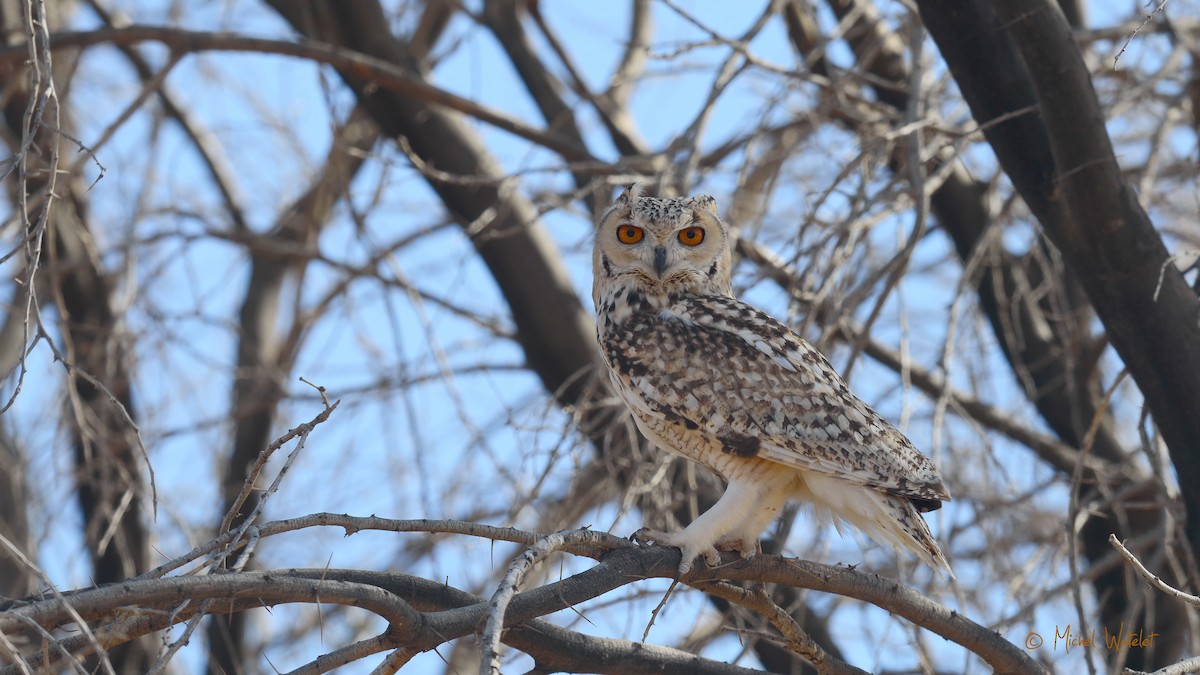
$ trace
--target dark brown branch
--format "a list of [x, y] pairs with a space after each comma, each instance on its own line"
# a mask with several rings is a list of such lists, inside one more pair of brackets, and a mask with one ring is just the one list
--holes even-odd
[[[927, 0], [917, 4], [966, 99], [1007, 174], [1065, 260], [1068, 271], [1079, 280], [1116, 349], [1142, 390], [1183, 485], [1200, 478], [1200, 418], [1194, 412], [1200, 404], [1200, 305], [1176, 268], [1168, 263], [1163, 243], [1120, 175], [1088, 71], [1061, 15], [1047, 2], [996, 3], [976, 2], [945, 2]], [[1130, 652], [1129, 665], [1137, 668], [1147, 656], [1159, 665], [1169, 663], [1179, 646], [1181, 618], [1176, 603], [1159, 602], [1154, 626], [1169, 634], [1161, 650]], [[1094, 560], [1105, 554], [1107, 533], [1120, 528], [1091, 518], [1081, 534], [1088, 557]], [[1200, 493], [1183, 491], [1187, 537], [1194, 551], [1200, 543]], [[1102, 616], [1108, 624], [1126, 618], [1123, 599], [1132, 593], [1102, 594]], [[1149, 529], [1152, 512], [1136, 511], [1127, 515], [1134, 529]], [[1122, 588], [1128, 581], [1117, 571], [1099, 578], [1096, 585]], [[991, 126], [988, 121], [1035, 104], [1037, 111]], [[1162, 272], [1162, 293], [1155, 293]]]
[[[1200, 478], [1200, 417], [1193, 414], [1200, 402], [1200, 304], [1175, 267], [1168, 264], [1165, 247], [1120, 174], [1086, 68], [1061, 14], [1045, 1], [1005, 4], [999, 17], [986, 2], [921, 1], [921, 13], [1007, 174], [1085, 289], [1112, 342], [1143, 392], [1184, 484]], [[1187, 528], [1193, 547], [1200, 543], [1200, 492], [1183, 494], [1189, 516]], [[1041, 114], [1022, 115], [995, 126], [987, 121], [1036, 104]], [[1162, 289], [1155, 295], [1160, 272], [1164, 272]]]
[[[149, 41], [162, 43], [173, 51], [185, 53], [209, 51], [253, 52], [295, 57], [329, 65], [365, 82], [405, 97], [410, 97], [458, 111], [554, 151], [572, 161], [600, 162], [588, 154], [586, 150], [554, 133], [535, 129], [513, 117], [429, 84], [379, 58], [318, 42], [293, 42], [220, 33], [199, 32], [160, 26], [132, 26], [127, 28], [57, 33], [52, 36], [54, 48], [83, 47], [101, 44], [128, 45]], [[0, 48], [0, 63], [16, 62], [26, 54], [23, 47]]]
[[[574, 113], [563, 98], [563, 85], [549, 70], [535, 51], [524, 29], [522, 18], [527, 13], [526, 0], [495, 0], [484, 4], [483, 20], [501, 45], [542, 115], [551, 132], [563, 136], [582, 148], [587, 147]], [[606, 191], [585, 190], [583, 198], [590, 212], [597, 212], [597, 192], [601, 193], [602, 202], [608, 198]], [[573, 174], [577, 188], [586, 189], [592, 184], [592, 177], [586, 173], [577, 172]]]
[[[65, 594], [63, 599], [41, 600], [0, 613], [0, 631], [17, 634], [28, 630], [27, 619], [48, 628], [71, 621], [65, 601], [86, 620], [109, 618], [122, 607], [136, 606], [146, 611], [169, 609], [188, 599], [213, 598], [219, 611], [238, 611], [287, 602], [320, 602], [362, 607], [389, 620], [396, 647], [425, 651], [456, 637], [474, 633], [489, 610], [489, 602], [441, 583], [401, 574], [324, 568], [320, 569], [238, 573], [133, 581]], [[954, 642], [975, 653], [998, 672], [1045, 673], [1022, 649], [997, 634], [891, 580], [845, 568], [761, 554], [748, 561], [735, 561], [716, 568], [698, 570], [684, 578], [701, 589], [713, 580], [766, 582], [838, 594], [874, 604]], [[545, 625], [533, 623], [535, 619], [603, 595], [619, 587], [648, 578], [675, 578], [680, 554], [677, 549], [629, 546], [608, 552], [594, 566], [574, 576], [517, 594], [510, 605], [504, 624], [545, 632]], [[580, 663], [570, 652], [556, 654], [532, 641], [523, 645], [537, 660], [548, 659]], [[662, 648], [650, 651], [651, 656], [671, 655], [694, 664], [712, 664], [704, 659]], [[171, 620], [185, 621], [194, 610], [184, 606]], [[163, 626], [142, 625], [141, 630], [155, 630]], [[167, 620], [167, 614], [153, 613], [160, 620]], [[713, 672], [746, 672], [739, 669]]]
[[[1084, 366], [1084, 357], [1091, 345], [1086, 332], [1086, 304], [1070, 274], [1049, 268], [1053, 255], [1014, 257], [987, 236], [991, 219], [984, 186], [973, 181], [964, 168], [956, 164], [930, 197], [932, 211], [941, 227], [949, 234], [964, 265], [982, 256], [984, 270], [974, 276], [979, 302], [1023, 389], [1053, 430], [1068, 444], [1081, 448], [1085, 431], [1098, 410], [1099, 392], [1096, 375]], [[854, 24], [847, 30], [847, 37], [868, 73], [876, 95], [899, 114], [908, 108], [909, 95], [904, 85], [908, 76], [901, 42], [884, 25], [874, 8], [853, 0], [834, 0], [829, 3], [840, 18], [854, 17]], [[1115, 438], [1110, 415], [1106, 415], [1093, 443], [1092, 453], [1109, 461], [1123, 461], [1126, 454]], [[890, 165], [899, 175], [908, 163], [899, 148], [892, 155]], [[796, 46], [811, 48], [818, 40], [800, 35], [800, 27], [790, 33], [801, 42]]]
[[[1200, 304], [1176, 267], [1168, 263], [1167, 251], [1117, 166], [1087, 69], [1061, 14], [1046, 2], [997, 3], [995, 12], [990, 2], [919, 1], [921, 13], [1000, 162], [1086, 292], [1117, 351], [1141, 389], [1182, 484], [1191, 484], [1200, 477], [1200, 417], [1194, 413], [1200, 402]], [[1200, 545], [1200, 493], [1193, 490], [1180, 493], [1187, 513], [1185, 530], [1193, 551]], [[989, 126], [985, 122], [1036, 104], [1038, 112]], [[1085, 533], [1085, 541], [1095, 542], [1112, 529]], [[1154, 651], [1157, 662], [1172, 658], [1165, 650]], [[1163, 629], [1180, 626], [1181, 620], [1166, 621]], [[1104, 545], [1089, 546], [1089, 558]]]
[[[389, 629], [366, 653], [403, 648], [413, 651], [426, 651], [451, 640], [474, 632], [487, 602], [443, 583], [401, 574], [332, 569], [316, 569], [242, 573], [137, 581], [67, 595], [69, 603], [87, 619], [105, 619], [117, 614], [121, 607], [136, 606], [148, 611], [142, 616], [99, 626], [96, 633], [104, 647], [190, 619], [197, 605], [179, 607], [182, 599], [215, 598], [214, 611], [238, 613], [284, 603], [339, 604], [364, 608], [389, 620]], [[590, 637], [536, 619], [611, 589], [587, 589], [577, 586], [568, 598], [544, 586], [536, 596], [518, 595], [504, 635], [505, 642], [530, 654], [541, 665], [571, 672], [586, 664], [589, 672], [603, 673], [648, 672], [747, 675], [756, 671], [709, 660], [673, 649], [621, 640]], [[50, 626], [71, 620], [62, 603], [53, 599], [17, 609], [0, 616], [0, 631], [16, 634], [29, 626], [17, 616]], [[88, 646], [76, 638], [63, 642], [73, 653]], [[614, 587], [633, 582], [635, 578], [613, 579]], [[0, 675], [19, 672], [17, 665], [0, 669]], [[39, 653], [30, 665], [38, 666], [43, 662]]]
[[[250, 256], [250, 272], [239, 315], [238, 349], [229, 417], [235, 421], [233, 443], [222, 479], [222, 512], [229, 513], [221, 524], [222, 532], [238, 525], [258, 507], [262, 492], [258, 490], [242, 493], [248, 468], [267, 446], [275, 414], [300, 345], [298, 336], [307, 330], [315, 318], [299, 311], [291, 313], [297, 320], [283, 336], [276, 335], [280, 300], [287, 278], [301, 278], [311, 257], [278, 255], [279, 248], [312, 249], [323, 228], [328, 225], [335, 205], [341, 200], [379, 136], [378, 129], [361, 109], [356, 108], [334, 135], [325, 163], [306, 192], [281, 214], [269, 233], [252, 237], [247, 246]], [[208, 672], [235, 672], [243, 659], [245, 626], [240, 615], [215, 618], [208, 626], [211, 660]]]
[[[1019, 185], [1023, 198], [1061, 217], [1039, 219], [1084, 287], [1114, 346], [1142, 391], [1183, 485], [1200, 481], [1200, 391], [1200, 303], [1169, 256], [1163, 242], [1121, 174], [1087, 68], [1062, 15], [1044, 0], [997, 3], [997, 14], [1005, 23], [1001, 35], [1012, 39], [1005, 53], [1020, 61], [1029, 79], [1018, 95], [1033, 96], [1039, 110], [1026, 131], [1043, 133], [1052, 159]], [[1185, 491], [1181, 494], [1188, 514], [1186, 528], [1193, 550], [1200, 550], [1200, 491]], [[1027, 170], [1024, 162], [1013, 162], [1017, 148], [996, 149], [1009, 175]], [[989, 110], [979, 110], [968, 95], [976, 119], [988, 119]], [[966, 77], [978, 77], [990, 74], [973, 70]], [[1026, 136], [1021, 147], [1039, 139]]]
[[[1047, 243], [1021, 258], [1010, 254], [988, 234], [990, 217], [984, 185], [975, 183], [961, 166], [953, 166], [931, 197], [931, 209], [965, 265], [983, 262], [982, 271], [973, 275], [978, 301], [1024, 392], [1063, 443], [1056, 443], [1022, 430], [978, 402], [957, 399], [964, 413], [1024, 444], [1065, 475], [1073, 475], [1085, 444], [1089, 447], [1081, 477], [1083, 484], [1112, 490], [1143, 480], [1142, 472], [1125, 459], [1127, 453], [1117, 439], [1112, 414], [1101, 407], [1100, 380], [1089, 355], [1096, 348], [1088, 334], [1088, 303], [1073, 272], [1055, 267], [1056, 254]], [[889, 33], [872, 6], [851, 0], [830, 0], [829, 5], [843, 19], [854, 17], [846, 35], [879, 98], [900, 113], [908, 107], [908, 94], [902, 86], [908, 75], [901, 43]], [[1096, 563], [1108, 553], [1106, 535], [1113, 529], [1131, 534], [1162, 527], [1160, 515], [1150, 510], [1108, 511], [1087, 519], [1081, 535], [1087, 557]], [[1102, 600], [1102, 622], [1114, 625], [1127, 618], [1128, 599], [1145, 594], [1116, 569], [1095, 579], [1095, 587]], [[788, 3], [789, 33], [796, 47], [808, 56], [821, 45], [814, 22], [806, 20], [799, 3]], [[976, 117], [988, 134], [1028, 125], [1027, 115], [1019, 115], [1000, 125], [989, 124], [989, 120], [1029, 106], [1016, 99], [994, 109], [992, 117]], [[1009, 150], [1025, 162], [1031, 176], [1038, 162], [1052, 162], [1047, 144], [1026, 139]], [[1156, 603], [1151, 624], [1179, 628], [1178, 605]], [[989, 49], [968, 37], [961, 44], [963, 58], [991, 60]], [[956, 7], [943, 9], [978, 31], [980, 18]], [[982, 96], [991, 94], [987, 77], [959, 85]], [[893, 356], [872, 345], [876, 358], [893, 367], [900, 365]], [[914, 383], [933, 396], [940, 388], [915, 376]], [[890, 166], [899, 173], [906, 162], [901, 153], [895, 151]], [[1171, 629], [1163, 644], [1175, 644], [1184, 632]], [[931, 31], [948, 19], [940, 13], [932, 21]], [[1019, 77], [1012, 69], [1004, 73], [1006, 83]], [[1100, 422], [1088, 439], [1087, 430], [1096, 420]], [[814, 59], [817, 68], [824, 67], [823, 59]], [[953, 71], [956, 59], [946, 54]], [[1043, 210], [1042, 217], [1057, 217]]]

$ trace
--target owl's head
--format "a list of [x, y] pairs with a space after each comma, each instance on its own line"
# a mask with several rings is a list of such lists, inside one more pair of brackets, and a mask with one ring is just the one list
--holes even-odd
[[651, 295], [683, 293], [732, 295], [730, 276], [731, 258], [728, 229], [717, 213], [715, 199], [706, 195], [677, 199], [663, 199], [643, 196], [641, 185], [635, 184], [625, 190], [603, 214], [597, 228], [593, 254], [594, 274], [594, 294], [598, 302], [603, 289], [615, 284], [622, 286], [631, 285]]

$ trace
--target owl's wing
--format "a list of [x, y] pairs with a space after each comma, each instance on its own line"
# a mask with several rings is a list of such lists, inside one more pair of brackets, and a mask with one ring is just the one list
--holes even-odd
[[920, 511], [932, 510], [951, 498], [932, 462], [884, 418], [851, 393], [839, 375], [819, 352], [787, 327], [756, 308], [731, 298], [713, 296], [683, 301], [651, 320], [649, 342], [661, 342], [658, 363], [645, 365], [664, 373], [676, 400], [684, 403], [672, 410], [722, 442], [724, 452], [742, 456], [755, 456], [807, 471], [829, 475], [911, 499]]

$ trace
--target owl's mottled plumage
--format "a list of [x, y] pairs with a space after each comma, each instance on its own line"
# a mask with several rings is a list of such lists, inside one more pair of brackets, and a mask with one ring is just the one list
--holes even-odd
[[934, 465], [887, 421], [852, 393], [824, 357], [791, 329], [731, 295], [729, 234], [710, 196], [663, 199], [642, 196], [638, 185], [624, 192], [599, 220], [593, 254], [598, 340], [615, 389], [630, 408], [639, 430], [659, 447], [705, 465], [728, 480], [728, 488], [718, 503], [679, 533], [641, 531], [642, 538], [683, 549], [682, 574], [699, 555], [716, 565], [719, 548], [752, 555], [762, 532], [790, 498], [811, 503], [820, 515], [855, 525], [873, 539], [912, 551], [929, 566], [950, 573], [950, 568], [919, 512], [934, 510], [951, 498]]

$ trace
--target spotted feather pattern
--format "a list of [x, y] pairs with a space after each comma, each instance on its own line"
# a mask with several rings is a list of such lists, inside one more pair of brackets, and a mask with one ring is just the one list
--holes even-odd
[[[918, 512], [938, 509], [950, 496], [933, 463], [890, 423], [853, 394], [825, 358], [795, 332], [758, 309], [733, 297], [729, 280], [729, 239], [711, 196], [669, 200], [644, 197], [636, 187], [626, 191], [602, 217], [597, 230], [594, 257], [598, 342], [615, 389], [630, 409], [640, 430], [659, 447], [709, 467], [730, 481], [722, 500], [681, 533], [654, 533], [654, 540], [684, 549], [683, 571], [698, 555], [714, 561], [715, 547], [725, 545], [746, 554], [779, 508], [791, 498], [809, 502], [835, 524], [850, 522], [878, 541], [911, 550], [930, 566], [950, 572], [949, 565]], [[683, 228], [704, 227], [705, 242], [695, 247], [679, 244], [676, 234]], [[631, 225], [642, 229], [646, 237], [632, 245], [617, 241], [614, 230]]]
[[639, 400], [632, 404], [635, 409], [670, 411], [683, 433], [674, 434], [678, 448], [669, 448], [704, 464], [704, 449], [711, 443], [693, 442], [705, 436], [718, 441], [723, 437], [754, 438], [755, 452], [724, 447], [722, 451], [767, 459], [789, 466], [849, 480], [896, 495], [939, 504], [950, 497], [931, 461], [919, 452], [905, 436], [852, 393], [826, 359], [803, 339], [765, 313], [736, 299], [718, 296], [681, 297], [663, 310], [633, 312], [619, 331], [610, 331], [600, 337], [604, 356], [622, 391]]

